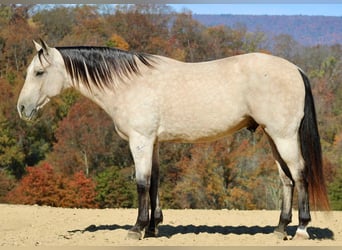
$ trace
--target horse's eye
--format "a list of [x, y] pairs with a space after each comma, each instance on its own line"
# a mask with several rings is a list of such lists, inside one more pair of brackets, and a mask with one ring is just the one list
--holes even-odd
[[36, 76], [42, 76], [44, 73], [44, 71], [42, 70], [40, 70], [36, 72]]

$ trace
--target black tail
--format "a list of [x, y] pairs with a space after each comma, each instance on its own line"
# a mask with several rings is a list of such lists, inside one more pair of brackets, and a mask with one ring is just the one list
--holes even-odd
[[300, 70], [299, 71], [305, 84], [305, 99], [304, 116], [300, 126], [299, 134], [300, 136], [301, 149], [302, 153], [305, 163], [305, 173], [309, 191], [310, 199], [314, 209], [329, 210], [330, 207], [323, 172], [322, 153], [319, 134], [317, 124], [316, 114], [314, 102], [309, 80], [305, 74]]

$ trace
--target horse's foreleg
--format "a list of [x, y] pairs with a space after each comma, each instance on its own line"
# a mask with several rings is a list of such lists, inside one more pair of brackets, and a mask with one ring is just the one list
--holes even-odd
[[149, 229], [145, 231], [145, 237], [156, 237], [158, 233], [157, 227], [159, 223], [163, 222], [163, 215], [161, 209], [159, 205], [158, 191], [159, 179], [159, 146], [157, 142], [156, 142], [154, 146], [152, 162], [152, 170], [151, 179], [150, 194], [151, 210], [150, 223], [148, 228]]
[[135, 135], [131, 137], [129, 142], [130, 146], [135, 165], [135, 170], [137, 186], [138, 198], [138, 215], [136, 223], [128, 232], [128, 238], [135, 239], [142, 239], [142, 232], [149, 223], [149, 197], [152, 163], [153, 146], [154, 142], [154, 138], [148, 138], [139, 134], [135, 134]]

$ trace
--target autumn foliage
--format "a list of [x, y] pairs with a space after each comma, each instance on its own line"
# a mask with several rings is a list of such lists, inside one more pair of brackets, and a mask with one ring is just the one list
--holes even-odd
[[59, 207], [74, 207], [78, 208], [83, 207], [97, 207], [95, 200], [96, 193], [95, 190], [95, 183], [81, 172], [76, 173], [70, 177], [63, 176], [62, 174], [55, 171], [52, 166], [46, 163], [42, 163], [41, 165], [34, 167], [27, 167], [27, 174], [22, 178], [20, 182], [7, 196], [7, 200], [12, 203], [45, 205]]
[[[305, 47], [286, 34], [270, 37], [260, 30], [255, 32], [249, 31], [243, 23], [232, 26], [219, 25], [207, 27], [195, 20], [190, 12], [175, 13], [170, 6], [159, 4], [143, 4], [121, 5], [106, 9], [104, 5], [79, 5], [75, 6], [59, 5], [49, 8], [39, 5], [0, 5], [0, 139], [0, 202], [71, 207], [136, 207], [137, 197], [134, 176], [134, 164], [126, 141], [119, 138], [115, 131], [113, 122], [106, 113], [93, 103], [72, 90], [67, 90], [44, 107], [40, 119], [33, 123], [27, 123], [19, 119], [16, 108], [16, 101], [23, 83], [27, 66], [36, 52], [31, 39], [43, 38], [51, 46], [91, 45], [116, 47], [166, 56], [189, 62], [205, 61], [255, 51], [281, 56], [295, 63], [309, 75], [316, 106], [319, 130], [322, 144], [325, 178], [329, 185], [329, 196], [334, 209], [341, 209], [342, 151], [342, 51], [340, 44]], [[268, 141], [260, 127], [254, 133], [244, 130], [215, 142], [206, 144], [184, 144], [160, 143], [160, 198], [162, 207], [168, 208], [255, 209], [279, 209], [281, 205], [281, 184]]]

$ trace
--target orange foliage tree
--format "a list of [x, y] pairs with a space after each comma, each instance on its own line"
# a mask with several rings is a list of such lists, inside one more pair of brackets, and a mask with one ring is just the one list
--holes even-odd
[[54, 150], [49, 156], [47, 161], [50, 162], [62, 172], [72, 174], [83, 169], [87, 174], [95, 170], [101, 169], [107, 158], [110, 158], [113, 152], [110, 148], [110, 144], [114, 141], [114, 127], [113, 123], [105, 113], [97, 106], [89, 100], [81, 97], [72, 107], [67, 115], [59, 124], [55, 134], [57, 141], [54, 145]]
[[173, 191], [174, 206], [180, 208], [199, 208], [197, 207], [216, 209], [226, 208], [233, 209], [272, 209], [279, 208], [280, 181], [277, 170], [268, 142], [267, 137], [263, 135], [262, 129], [258, 129], [253, 135], [244, 130], [234, 135], [210, 144], [195, 144], [191, 149], [189, 154], [182, 157], [177, 164], [179, 179]]
[[52, 166], [47, 163], [43, 163], [36, 167], [27, 167], [27, 174], [23, 177], [19, 183], [12, 191], [8, 193], [6, 200], [11, 203], [45, 205], [59, 207], [78, 207], [76, 208], [85, 207], [89, 208], [92, 207], [97, 207], [95, 200], [96, 195], [95, 188], [95, 183], [90, 179], [86, 178], [82, 172], [75, 173], [72, 177], [66, 177], [61, 174], [55, 172]]
[[106, 45], [110, 47], [115, 47], [120, 49], [127, 50], [129, 49], [129, 44], [120, 36], [114, 33], [107, 42]]

